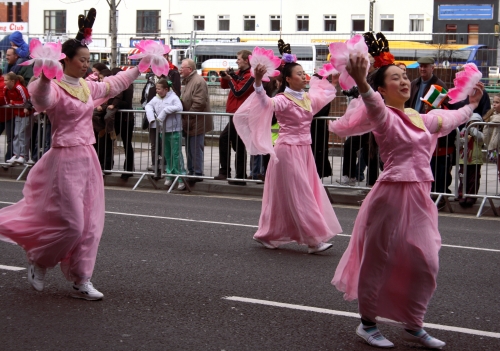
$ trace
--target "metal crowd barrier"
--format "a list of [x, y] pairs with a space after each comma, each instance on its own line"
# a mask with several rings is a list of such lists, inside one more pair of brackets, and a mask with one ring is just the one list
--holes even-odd
[[[211, 131], [203, 134], [203, 174], [189, 174], [188, 166], [185, 173], [166, 173], [165, 160], [173, 155], [164, 155], [164, 147], [157, 147], [151, 153], [151, 141], [154, 137], [156, 147], [162, 140], [167, 140], [164, 131], [159, 128], [150, 133], [150, 129], [143, 130], [141, 126], [145, 110], [119, 110], [116, 115], [115, 131], [117, 138], [113, 141], [107, 133], [100, 137], [96, 132], [96, 149], [104, 176], [110, 174], [121, 174], [124, 180], [136, 175], [134, 190], [146, 177], [154, 187], [159, 188], [155, 180], [172, 178], [172, 182], [167, 192], [171, 192], [180, 181], [184, 182], [188, 191], [191, 191], [191, 181], [214, 179], [219, 173], [219, 140], [220, 134], [233, 114], [214, 112], [210, 113], [184, 112], [179, 113], [188, 120], [203, 115], [203, 119], [198, 118], [197, 128], [201, 122], [204, 129]], [[337, 181], [342, 179], [344, 162], [356, 162], [360, 165], [364, 159], [363, 153], [374, 156], [369, 158], [365, 177], [369, 177], [369, 166], [376, 168], [378, 174], [383, 167], [376, 151], [371, 149], [371, 143], [358, 144], [346, 143], [346, 139], [340, 139], [327, 131], [321, 143], [313, 143], [312, 150], [314, 155], [329, 153], [327, 157], [321, 157], [320, 169], [324, 170], [328, 159], [332, 171], [321, 179], [325, 188], [337, 188], [353, 190], [365, 195], [370, 189], [366, 182], [359, 179], [365, 173], [358, 170], [357, 174], [348, 174], [349, 178], [358, 178], [354, 184], [341, 184]], [[491, 163], [485, 162], [486, 182], [473, 194], [467, 193], [465, 186], [467, 182], [467, 157], [464, 163], [464, 175], [459, 174], [460, 145], [458, 137], [455, 142], [454, 162], [452, 156], [448, 157], [444, 165], [446, 171], [444, 177], [445, 190], [453, 186], [453, 191], [448, 192], [433, 188], [431, 194], [437, 203], [444, 201], [450, 212], [454, 212], [448, 199], [454, 196], [456, 200], [459, 193], [458, 185], [461, 178], [464, 184], [463, 196], [483, 199], [477, 216], [481, 215], [486, 201], [489, 201], [495, 215], [499, 215], [492, 201], [500, 199], [498, 192], [499, 184], [497, 171], [495, 170], [495, 180], [491, 182]], [[30, 149], [32, 158], [35, 162], [50, 146], [50, 124], [46, 115], [41, 114], [36, 117], [31, 117], [31, 131], [32, 135]], [[339, 117], [315, 117], [316, 122], [325, 121], [322, 130], [317, 122], [311, 131], [314, 140], [318, 140], [327, 128], [327, 121]], [[0, 142], [0, 165], [7, 167], [12, 166], [6, 163], [4, 157], [8, 150], [8, 136], [1, 134]], [[180, 157], [185, 167], [187, 158], [185, 145], [186, 135], [191, 134], [189, 129], [183, 133]], [[263, 184], [263, 177], [255, 179], [228, 177], [229, 181]], [[246, 155], [244, 175], [249, 175], [254, 167], [254, 158]], [[231, 164], [226, 168], [235, 171], [235, 151], [230, 148], [228, 158]], [[21, 179], [33, 163], [26, 163], [17, 180]], [[7, 124], [12, 133], [15, 123], [0, 123], [3, 132]], [[469, 135], [469, 129], [475, 125], [492, 125], [484, 122], [471, 125], [466, 131], [465, 138]], [[206, 126], [208, 117], [212, 118], [214, 127]], [[465, 145], [465, 154], [467, 154], [467, 145]], [[359, 150], [367, 147], [369, 151], [363, 150]], [[454, 173], [450, 173], [454, 165]], [[9, 111], [5, 106], [2, 110]], [[257, 167], [264, 171], [256, 162]], [[457, 136], [461, 133], [457, 130]]]

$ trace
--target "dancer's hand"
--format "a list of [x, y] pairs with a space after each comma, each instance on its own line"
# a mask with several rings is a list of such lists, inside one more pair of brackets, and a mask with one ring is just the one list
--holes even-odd
[[484, 88], [484, 84], [480, 82], [478, 82], [475, 88], [469, 96], [469, 103], [474, 107], [473, 109], [477, 108], [478, 105], [482, 97]]
[[255, 84], [258, 87], [262, 85], [262, 79], [267, 70], [265, 66], [261, 64], [258, 64], [255, 68], [254, 70]]
[[349, 58], [349, 62], [346, 67], [346, 69], [349, 74], [354, 80], [357, 86], [360, 93], [366, 93], [370, 88], [366, 80], [366, 76], [368, 67], [368, 63], [365, 57], [358, 55], [354, 54], [350, 54]]

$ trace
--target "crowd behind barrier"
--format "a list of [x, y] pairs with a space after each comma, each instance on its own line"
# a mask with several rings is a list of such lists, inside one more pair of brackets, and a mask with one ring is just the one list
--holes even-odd
[[[132, 122], [117, 127], [117, 139], [109, 143], [96, 144], [96, 151], [102, 162], [103, 176], [113, 174], [128, 175], [124, 179], [134, 176], [130, 181], [135, 182], [134, 189], [146, 178], [157, 188], [157, 180], [172, 179], [168, 187], [169, 192], [175, 189], [180, 180], [186, 183], [187, 190], [191, 190], [196, 182], [213, 179], [219, 172], [219, 158], [218, 147], [220, 131], [232, 114], [219, 112], [204, 113], [205, 117], [209, 115], [216, 121], [213, 130], [205, 134], [204, 172], [203, 176], [191, 175], [184, 173], [166, 173], [167, 160], [177, 155], [164, 155], [165, 148], [157, 149], [155, 155], [151, 155], [148, 130], [142, 130], [141, 123], [144, 114], [144, 110], [119, 110], [116, 121], [125, 121], [131, 118]], [[480, 216], [487, 201], [489, 201], [494, 214], [498, 215], [492, 200], [500, 200], [500, 172], [496, 157], [498, 150], [489, 153], [482, 145], [480, 151], [483, 164], [480, 174], [475, 174], [469, 166], [470, 158], [461, 156], [468, 154], [471, 143], [462, 143], [469, 138], [471, 128], [489, 126], [496, 129], [497, 123], [475, 122], [464, 129], [462, 136], [457, 129], [456, 147], [454, 156], [446, 166], [450, 171], [445, 173], [446, 192], [437, 192], [434, 187], [431, 194], [437, 203], [444, 200], [450, 211], [449, 197], [477, 198], [481, 200], [478, 216]], [[12, 152], [12, 138], [9, 142], [9, 128], [12, 134], [16, 125], [7, 122], [13, 120], [14, 108], [2, 106], [1, 111], [6, 118], [0, 122], [0, 128], [3, 133], [0, 137], [0, 164], [3, 168], [14, 167], [24, 167], [18, 180], [50, 149], [50, 121], [44, 113], [30, 117], [30, 127], [27, 131], [30, 135], [30, 155], [24, 163], [6, 163]], [[327, 143], [323, 146], [313, 145], [312, 150], [315, 155], [319, 152], [328, 152], [328, 162], [332, 172], [322, 179], [325, 188], [337, 188], [350, 189], [366, 195], [370, 189], [366, 181], [367, 172], [362, 155], [363, 150], [351, 148], [346, 154], [356, 160], [357, 173], [351, 176], [357, 180], [352, 184], [342, 184], [342, 166], [344, 162], [344, 145], [346, 140], [335, 137], [332, 133], [328, 133]], [[245, 167], [246, 179], [228, 178], [229, 181], [261, 183], [265, 180], [265, 169], [252, 157], [248, 155]], [[161, 128], [156, 128], [156, 139], [165, 140], [165, 135]], [[372, 162], [376, 162], [378, 173], [382, 171], [383, 165], [377, 155]], [[131, 135], [129, 151], [124, 143], [122, 135]], [[339, 117], [324, 116], [315, 118], [316, 121], [328, 121]], [[469, 180], [473, 176], [478, 178], [475, 186], [467, 187]], [[321, 157], [318, 169], [325, 169], [326, 159]], [[190, 118], [201, 113], [182, 112], [181, 114]], [[318, 138], [318, 128], [312, 128], [313, 140]], [[186, 160], [185, 148], [182, 148], [182, 163]], [[103, 156], [110, 153], [110, 162], [105, 162]], [[462, 157], [464, 166], [462, 172], [459, 166], [459, 161]], [[133, 162], [133, 167], [127, 170], [127, 162]], [[368, 155], [373, 150], [368, 149]], [[479, 165], [472, 165], [477, 169]], [[462, 187], [458, 187], [461, 180]]]

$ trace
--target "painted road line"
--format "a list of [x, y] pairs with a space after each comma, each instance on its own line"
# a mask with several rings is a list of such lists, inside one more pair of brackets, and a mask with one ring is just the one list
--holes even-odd
[[[222, 299], [239, 302], [258, 304], [275, 307], [285, 308], [310, 312], [322, 313], [359, 319], [360, 315], [356, 313], [320, 308], [308, 306], [291, 304], [265, 300], [233, 296], [229, 296]], [[466, 328], [428, 323], [424, 323], [425, 328], [442, 330], [447, 331], [494, 338], [500, 338], [500, 333], [490, 332]]]
[[[212, 224], [233, 226], [251, 228], [258, 228], [258, 225], [250, 225], [238, 223], [234, 223], [213, 221], [198, 220], [192, 219], [188, 219], [173, 217], [158, 216], [137, 214], [106, 211], [106, 214], [136, 217], [167, 220], [180, 221], [198, 223]], [[443, 244], [440, 246], [445, 247], [464, 249], [484, 251], [493, 252], [500, 252], [500, 249], [491, 249], [485, 248], [473, 247], [454, 245]], [[349, 237], [352, 235], [346, 234], [336, 234], [339, 236]], [[1, 202], [0, 203], [7, 204], [11, 204], [13, 203]]]
[[27, 268], [22, 267], [8, 266], [4, 265], [0, 265], [0, 269], [4, 270], [17, 271], [25, 270]]

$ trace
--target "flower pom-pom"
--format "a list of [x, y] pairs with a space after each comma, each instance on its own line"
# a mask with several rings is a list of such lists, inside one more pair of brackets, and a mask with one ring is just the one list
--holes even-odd
[[476, 85], [482, 78], [482, 74], [474, 63], [468, 63], [463, 66], [463, 70], [457, 73], [454, 82], [454, 87], [448, 91], [448, 96], [450, 99], [450, 103], [453, 104], [465, 100], [467, 96], [471, 94]]
[[285, 64], [288, 63], [295, 63], [297, 60], [296, 55], [292, 54], [284, 53], [282, 56], [282, 60]]
[[90, 45], [88, 44], [92, 43], [92, 28], [85, 28], [84, 31], [84, 39], [81, 40], [81, 43], [84, 45]]
[[139, 63], [138, 68], [140, 72], [146, 72], [150, 66], [154, 74], [158, 76], [167, 75], [169, 71], [169, 66], [168, 62], [164, 56], [170, 52], [170, 47], [159, 42], [152, 40], [142, 40], [134, 46], [139, 49], [140, 53], [129, 56], [130, 59], [142, 59]]
[[[359, 55], [365, 58], [368, 63], [368, 49], [362, 36], [358, 34], [353, 37], [344, 43], [340, 42], [331, 43], [329, 47], [330, 55], [330, 62], [339, 73], [340, 71], [339, 84], [343, 90], [348, 90], [354, 86], [355, 82], [347, 72], [346, 68], [349, 61], [349, 55], [352, 54]], [[367, 73], [369, 68], [367, 65]]]
[[331, 75], [335, 75], [339, 73], [331, 63], [326, 63], [328, 64], [324, 64], [322, 68], [318, 71], [318, 75], [320, 75], [324, 79], [329, 76]]
[[379, 55], [374, 57], [375, 62], [374, 65], [375, 68], [380, 68], [387, 65], [393, 64], [395, 60], [393, 55], [389, 52], [383, 52]]
[[267, 50], [259, 47], [255, 47], [251, 55], [249, 55], [249, 60], [251, 67], [251, 76], [255, 77], [254, 76], [254, 68], [259, 64], [260, 64], [266, 67], [266, 72], [263, 77], [262, 81], [268, 81], [271, 79], [268, 77], [277, 77], [280, 73], [277, 69], [280, 65], [282, 60], [278, 57], [274, 56], [274, 53], [272, 49]]
[[62, 53], [62, 46], [60, 42], [54, 43], [47, 43], [43, 46], [38, 39], [32, 39], [30, 42], [30, 52], [32, 59], [24, 62], [19, 65], [26, 66], [33, 64], [33, 70], [34, 76], [38, 77], [43, 72], [48, 79], [56, 78], [59, 82], [63, 75], [63, 67], [59, 61], [65, 58], [67, 56]]

